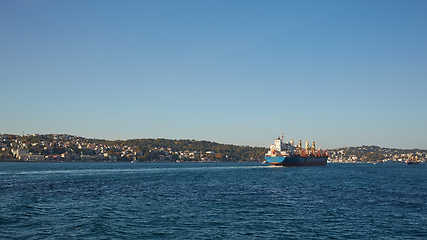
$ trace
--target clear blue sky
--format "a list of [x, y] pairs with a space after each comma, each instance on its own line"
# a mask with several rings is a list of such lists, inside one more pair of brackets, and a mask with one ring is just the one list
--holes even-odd
[[0, 133], [20, 134], [24, 133], [65, 133], [92, 138], [114, 139], [147, 138], [192, 139], [253, 146], [269, 146], [283, 129], [285, 139], [316, 141], [316, 145], [325, 148], [368, 145], [399, 148], [427, 148], [427, 1], [257, 1], [204, 1], [194, 0], [112, 1], [0, 0]]

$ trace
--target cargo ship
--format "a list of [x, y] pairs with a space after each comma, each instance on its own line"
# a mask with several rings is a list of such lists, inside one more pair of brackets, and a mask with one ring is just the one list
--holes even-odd
[[302, 149], [300, 139], [298, 145], [294, 145], [292, 139], [288, 142], [283, 142], [283, 134], [278, 139], [276, 139], [274, 144], [270, 145], [270, 149], [266, 155], [265, 153], [265, 159], [269, 164], [277, 166], [323, 166], [327, 164], [327, 160], [328, 156], [327, 152], [315, 148], [315, 141], [310, 148], [307, 140], [306, 142], [306, 148]]

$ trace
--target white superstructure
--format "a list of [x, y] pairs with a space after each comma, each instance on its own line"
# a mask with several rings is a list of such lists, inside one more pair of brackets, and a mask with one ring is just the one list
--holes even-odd
[[292, 145], [294, 144], [293, 143], [292, 138], [290, 143], [288, 142], [283, 142], [283, 135], [280, 135], [282, 136], [277, 139], [276, 139], [274, 144], [270, 145], [270, 149], [266, 155], [269, 156], [286, 156], [293, 155], [294, 151], [296, 147]]

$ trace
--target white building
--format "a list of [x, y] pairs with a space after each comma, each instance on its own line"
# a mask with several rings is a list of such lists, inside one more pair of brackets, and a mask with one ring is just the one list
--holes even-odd
[[42, 155], [28, 155], [27, 160], [30, 161], [42, 161], [44, 160], [44, 156]]
[[14, 156], [15, 154], [15, 158], [20, 159], [18, 160], [25, 159], [29, 152], [29, 150], [25, 149], [18, 149], [14, 151], [13, 152]]

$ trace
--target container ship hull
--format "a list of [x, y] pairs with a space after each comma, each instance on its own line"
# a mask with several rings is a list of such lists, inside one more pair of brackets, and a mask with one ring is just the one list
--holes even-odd
[[300, 156], [290, 157], [291, 156], [285, 157], [270, 157], [266, 156], [265, 159], [268, 163], [272, 165], [283, 166], [323, 166], [327, 165], [327, 157], [325, 156], [320, 157], [314, 156], [310, 156], [304, 157]]

